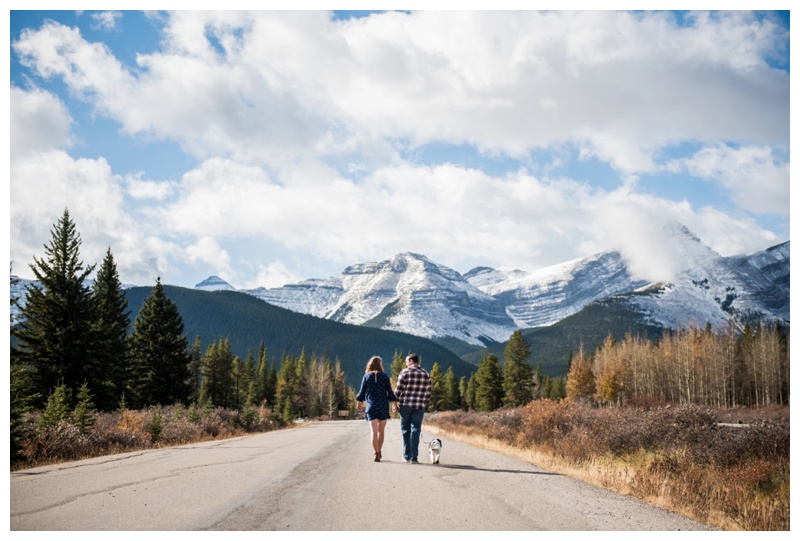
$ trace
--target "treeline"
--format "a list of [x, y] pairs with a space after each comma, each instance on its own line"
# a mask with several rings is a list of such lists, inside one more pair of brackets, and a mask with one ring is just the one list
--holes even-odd
[[21, 449], [21, 443], [35, 429], [24, 418], [31, 410], [42, 411], [42, 429], [68, 418], [72, 424], [84, 426], [94, 411], [110, 412], [173, 405], [195, 405], [205, 412], [217, 407], [241, 411], [243, 417], [256, 414], [256, 409], [270, 408], [275, 419], [290, 420], [300, 416], [319, 416], [352, 409], [352, 394], [338, 360], [333, 365], [327, 357], [283, 356], [279, 365], [268, 363], [263, 342], [257, 358], [250, 352], [244, 360], [230, 352], [230, 340], [222, 338], [202, 352], [199, 335], [190, 349], [178, 307], [166, 296], [159, 278], [136, 316], [130, 334], [131, 320], [112, 253], [109, 248], [91, 286], [85, 284], [96, 265], [86, 266], [80, 259], [81, 240], [67, 209], [53, 228], [43, 259], [35, 257], [31, 268], [40, 286], [29, 286], [18, 320], [12, 322], [10, 395], [12, 461]]
[[333, 417], [343, 410], [351, 410], [353, 406], [353, 391], [346, 383], [346, 377], [338, 360], [333, 365], [327, 355], [320, 358], [314, 353], [309, 360], [304, 350], [297, 356], [283, 355], [279, 369], [275, 362], [268, 362], [266, 350], [262, 342], [256, 358], [250, 351], [244, 360], [230, 352], [230, 339], [226, 338], [209, 346], [205, 354], [200, 354], [201, 339], [198, 335], [191, 349], [193, 381], [194, 387], [191, 398], [202, 406], [209, 405], [235, 410], [251, 411], [261, 404], [273, 410], [273, 416], [288, 421], [301, 417]]
[[542, 376], [540, 365], [534, 372], [528, 361], [531, 354], [530, 346], [519, 330], [514, 333], [504, 349], [502, 365], [497, 355], [485, 352], [477, 370], [468, 378], [462, 378], [458, 385], [446, 377], [441, 378], [435, 364], [430, 376], [433, 384], [432, 409], [442, 411], [459, 409], [485, 411], [524, 405], [533, 400], [544, 398], [559, 400], [567, 397], [602, 405], [620, 405], [632, 398], [654, 399], [665, 402], [722, 407], [758, 407], [789, 404], [789, 331], [779, 324], [745, 324], [740, 332], [732, 321], [724, 331], [715, 334], [708, 323], [704, 329], [689, 328], [673, 332], [665, 330], [659, 340], [650, 340], [630, 333], [620, 342], [610, 336], [588, 355], [581, 346], [576, 354], [569, 354], [567, 378]]
[[[430, 371], [432, 391], [429, 409], [433, 411], [469, 410], [480, 411], [490, 411], [503, 407], [513, 407], [523, 405], [535, 399], [547, 398], [558, 400], [566, 397], [566, 381], [564, 377], [552, 377], [542, 374], [541, 364], [534, 370], [530, 365], [531, 347], [520, 331], [515, 331], [503, 350], [503, 364], [496, 354], [485, 351], [477, 369], [469, 377], [463, 376], [459, 379], [454, 376], [450, 367], [444, 374], [438, 363], [434, 363]], [[403, 366], [403, 356], [395, 355], [392, 365], [392, 377], [394, 382]]]
[[723, 332], [714, 333], [708, 323], [704, 329], [689, 328], [675, 332], [665, 332], [659, 340], [653, 341], [630, 335], [618, 342], [609, 337], [588, 357], [582, 350], [571, 360], [567, 380], [567, 395], [582, 399], [591, 399], [603, 404], [621, 403], [632, 397], [649, 397], [671, 402], [722, 407], [784, 405], [789, 404], [789, 332], [778, 323], [752, 326], [747, 323], [740, 333], [731, 322]]

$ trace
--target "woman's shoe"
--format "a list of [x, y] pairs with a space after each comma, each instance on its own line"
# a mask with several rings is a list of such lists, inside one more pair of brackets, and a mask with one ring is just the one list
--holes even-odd
[[381, 457], [381, 453], [379, 451], [374, 453], [374, 461], [376, 462], [380, 462]]

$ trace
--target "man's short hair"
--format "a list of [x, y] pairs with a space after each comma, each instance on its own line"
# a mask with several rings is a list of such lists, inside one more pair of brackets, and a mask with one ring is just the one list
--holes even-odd
[[419, 358], [417, 354], [415, 353], [410, 353], [405, 359], [413, 362], [417, 364], [419, 363]]

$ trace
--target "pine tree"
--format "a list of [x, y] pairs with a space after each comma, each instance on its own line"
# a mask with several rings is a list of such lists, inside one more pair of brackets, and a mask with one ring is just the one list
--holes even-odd
[[227, 408], [234, 408], [234, 393], [233, 369], [235, 358], [229, 348], [229, 339], [220, 338], [219, 343], [212, 343], [203, 357], [201, 363], [202, 382], [200, 392], [200, 402], [205, 405]]
[[89, 389], [88, 384], [84, 383], [78, 390], [77, 401], [76, 407], [72, 413], [72, 419], [75, 425], [82, 434], [88, 434], [93, 428], [95, 420], [95, 406]]
[[195, 339], [190, 349], [190, 372], [192, 377], [190, 384], [190, 398], [191, 402], [196, 404], [199, 403], [200, 397], [200, 390], [202, 382], [202, 341], [200, 336], [196, 335]]
[[467, 399], [469, 388], [469, 380], [466, 376], [462, 376], [459, 382], [459, 393], [460, 395], [459, 408], [467, 410], [469, 408]]
[[396, 383], [398, 377], [400, 373], [405, 367], [405, 358], [402, 351], [398, 351], [396, 350], [394, 354], [391, 366], [391, 379], [393, 387]]
[[92, 370], [96, 365], [98, 337], [95, 312], [89, 288], [85, 284], [87, 277], [94, 269], [94, 265], [87, 267], [79, 260], [80, 237], [66, 209], [51, 231], [52, 236], [50, 244], [45, 246], [46, 257], [41, 259], [34, 257], [34, 263], [30, 266], [41, 287], [32, 285], [27, 288], [25, 305], [21, 312], [21, 320], [15, 334], [18, 340], [17, 358], [23, 365], [32, 369], [37, 392], [42, 396], [48, 396], [54, 388], [62, 384], [70, 388], [77, 388], [85, 381], [89, 381], [92, 388], [96, 387]]
[[92, 296], [96, 310], [98, 338], [98, 355], [92, 368], [95, 384], [92, 389], [97, 407], [104, 411], [111, 411], [116, 407], [125, 388], [127, 376], [128, 360], [128, 332], [130, 325], [130, 319], [127, 302], [121, 286], [115, 261], [109, 248], [95, 279]]
[[[23, 458], [23, 442], [36, 431], [31, 421], [24, 414], [33, 409], [35, 404], [40, 401], [41, 395], [36, 393], [30, 370], [21, 363], [18, 350], [12, 343], [10, 353], [10, 405], [9, 409], [10, 415], [10, 458], [12, 463]], [[18, 298], [12, 297], [10, 303], [13, 306], [17, 304]], [[12, 288], [19, 281], [12, 276], [11, 281]], [[11, 333], [15, 334], [16, 328], [12, 326]]]
[[434, 362], [430, 372], [431, 392], [429, 406], [430, 411], [442, 411], [442, 408], [445, 396], [444, 377], [440, 366], [438, 362]]
[[476, 380], [475, 395], [475, 409], [479, 411], [492, 411], [499, 408], [502, 404], [503, 396], [503, 378], [502, 369], [497, 356], [493, 354], [485, 354], [480, 363], [477, 371], [475, 375]]
[[256, 395], [257, 379], [256, 375], [257, 371], [256, 362], [251, 349], [248, 353], [244, 362], [243, 371], [243, 406], [253, 406], [257, 404], [256, 399]]
[[180, 402], [188, 402], [191, 390], [189, 384], [191, 377], [189, 366], [191, 360], [188, 350], [186, 337], [183, 333], [184, 325], [177, 307], [165, 294], [159, 277], [150, 295], [146, 298], [134, 324], [134, 330], [131, 336], [132, 378], [132, 402], [138, 407], [161, 404], [168, 405]]
[[531, 352], [529, 344], [523, 337], [521, 331], [517, 330], [513, 333], [504, 350], [504, 364], [503, 368], [504, 378], [503, 382], [504, 396], [503, 404], [513, 407], [526, 404], [532, 400], [532, 370], [528, 362]]
[[441, 407], [442, 411], [450, 411], [458, 409], [460, 406], [460, 398], [459, 383], [454, 374], [453, 367], [449, 366], [444, 376], [444, 398]]
[[297, 383], [296, 379], [297, 373], [296, 364], [296, 360], [290, 356], [284, 354], [281, 364], [281, 367], [277, 374], [276, 401], [276, 407], [281, 413], [284, 421], [292, 421], [296, 416], [297, 410], [295, 404], [295, 399], [297, 391]]
[[475, 373], [472, 373], [469, 378], [467, 384], [465, 396], [465, 405], [468, 410], [476, 410], [476, 402], [477, 390], [478, 382]]
[[256, 403], [260, 404], [263, 402], [268, 406], [272, 404], [269, 398], [270, 396], [270, 367], [268, 363], [265, 345], [262, 340], [259, 347], [257, 362], [256, 379]]
[[61, 421], [65, 421], [69, 419], [70, 414], [71, 390], [63, 384], [55, 385], [53, 390], [49, 395], [45, 406], [39, 421], [39, 429], [42, 430], [58, 425]]

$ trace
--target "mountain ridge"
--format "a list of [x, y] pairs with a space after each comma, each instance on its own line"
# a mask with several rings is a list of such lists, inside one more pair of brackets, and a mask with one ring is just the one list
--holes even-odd
[[505, 342], [514, 331], [550, 326], [578, 313], [592, 303], [619, 295], [644, 292], [624, 299], [649, 325], [672, 329], [691, 324], [720, 326], [735, 318], [743, 322], [767, 319], [789, 325], [789, 240], [753, 254], [724, 257], [707, 246], [685, 226], [671, 222], [664, 229], [664, 243], [673, 256], [666, 271], [674, 277], [668, 281], [650, 281], [635, 277], [629, 261], [618, 251], [605, 251], [529, 272], [517, 269], [474, 268], [463, 275], [420, 254], [405, 251], [382, 261], [350, 265], [340, 275], [322, 279], [313, 279], [270, 289], [241, 290], [272, 304], [292, 310], [338, 321], [400, 331], [439, 340], [453, 339], [475, 346]]

